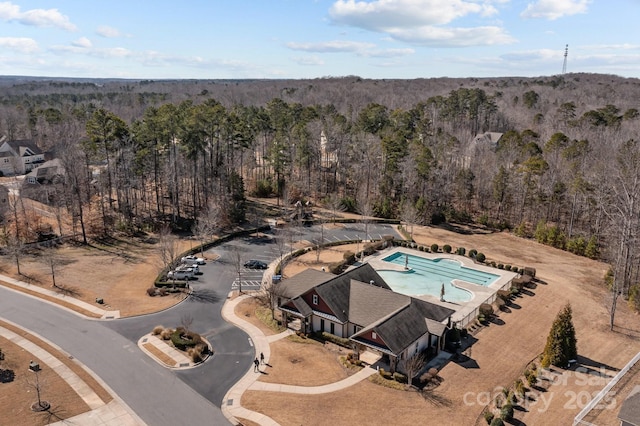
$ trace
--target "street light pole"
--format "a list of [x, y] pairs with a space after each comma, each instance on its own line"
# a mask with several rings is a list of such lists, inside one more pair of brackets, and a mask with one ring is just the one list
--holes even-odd
[[35, 387], [37, 395], [37, 403], [31, 405], [33, 411], [39, 412], [48, 410], [50, 408], [50, 404], [46, 401], [41, 400], [39, 380], [39, 376], [40, 368], [39, 364], [33, 361], [30, 361], [29, 368], [30, 371], [34, 372], [35, 376]]

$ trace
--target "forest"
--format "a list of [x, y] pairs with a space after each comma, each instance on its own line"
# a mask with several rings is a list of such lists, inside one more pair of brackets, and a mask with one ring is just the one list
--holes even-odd
[[[608, 279], [614, 305], [620, 295], [640, 309], [638, 230], [640, 223], [640, 145], [638, 141], [640, 80], [600, 74], [567, 74], [559, 76], [449, 79], [369, 80], [354, 76], [308, 80], [119, 80], [0, 77], [0, 134], [10, 140], [29, 139], [35, 141], [48, 157], [60, 159], [65, 172], [56, 183], [34, 187], [20, 193], [69, 214], [71, 233], [86, 244], [88, 236], [163, 227], [202, 233], [260, 219], [247, 209], [247, 197], [272, 197], [285, 206], [301, 201], [370, 216], [400, 219], [410, 224], [466, 223], [503, 231], [612, 264]], [[19, 213], [21, 203], [17, 202], [2, 214], [6, 247], [33, 240], [33, 227]], [[57, 234], [65, 233], [60, 214]]]

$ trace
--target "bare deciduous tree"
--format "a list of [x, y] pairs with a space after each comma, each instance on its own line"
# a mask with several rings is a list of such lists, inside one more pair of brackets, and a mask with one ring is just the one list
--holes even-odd
[[176, 236], [172, 234], [170, 229], [167, 225], [160, 230], [158, 237], [159, 239], [158, 249], [159, 251], [159, 256], [162, 263], [162, 268], [170, 268], [175, 264], [178, 253], [178, 242]]
[[409, 386], [411, 385], [414, 377], [425, 367], [426, 363], [426, 359], [423, 353], [418, 352], [402, 361], [404, 371], [406, 372]]

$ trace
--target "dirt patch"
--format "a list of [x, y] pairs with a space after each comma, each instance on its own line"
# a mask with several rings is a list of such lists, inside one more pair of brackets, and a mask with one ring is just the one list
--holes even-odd
[[278, 383], [302, 386], [317, 386], [335, 382], [347, 377], [347, 373], [338, 360], [338, 356], [335, 352], [327, 350], [322, 343], [307, 338], [304, 343], [293, 342], [286, 338], [270, 344], [271, 354], [268, 367], [264, 370], [267, 374], [262, 374], [259, 380], [271, 383]]

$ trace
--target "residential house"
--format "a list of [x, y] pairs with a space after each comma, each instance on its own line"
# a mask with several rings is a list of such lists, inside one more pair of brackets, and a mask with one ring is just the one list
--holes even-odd
[[31, 185], [38, 185], [54, 183], [64, 175], [64, 169], [60, 160], [61, 159], [54, 159], [45, 162], [28, 172], [25, 178], [25, 183]]
[[618, 414], [618, 418], [621, 426], [640, 426], [640, 384], [634, 387], [629, 395], [622, 404], [622, 405]]
[[301, 332], [308, 333], [316, 331], [325, 332], [352, 340], [356, 354], [367, 348], [382, 354], [389, 363], [392, 371], [401, 366], [401, 361], [410, 358], [415, 354], [424, 352], [433, 357], [443, 348], [445, 334], [450, 324], [450, 318], [454, 310], [392, 291], [384, 281], [369, 264], [364, 264], [339, 275], [309, 269], [279, 283], [281, 296], [278, 305], [286, 324], [292, 320], [299, 320]]
[[0, 171], [4, 175], [9, 175], [24, 174], [30, 171], [44, 162], [44, 153], [39, 149], [34, 141], [30, 140], [12, 140], [10, 141], [3, 141], [0, 145]]
[[469, 167], [472, 161], [486, 151], [495, 152], [498, 146], [498, 144], [504, 133], [494, 132], [484, 132], [486, 133], [481, 133], [472, 138], [467, 147], [460, 157], [459, 165], [463, 167]]

